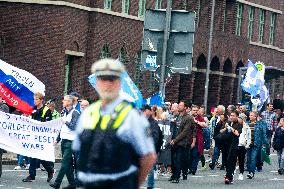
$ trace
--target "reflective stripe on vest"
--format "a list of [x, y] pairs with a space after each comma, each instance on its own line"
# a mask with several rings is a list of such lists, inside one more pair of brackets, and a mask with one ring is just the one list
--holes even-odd
[[[117, 129], [122, 123], [125, 119], [132, 107], [133, 106], [125, 102], [120, 103], [115, 109], [115, 112], [111, 115], [108, 114], [103, 116], [100, 115], [100, 111], [101, 101], [97, 101], [93, 106], [94, 107], [90, 107], [90, 112], [87, 113], [88, 115], [87, 119], [85, 119], [89, 121], [84, 121], [83, 128], [88, 129], [95, 129], [100, 119], [101, 116], [101, 120], [100, 126], [101, 130], [106, 130], [109, 122], [111, 120], [112, 116], [116, 116], [114, 117], [115, 119], [113, 125], [112, 123], [112, 128], [115, 129]], [[119, 113], [118, 115], [116, 114]]]
[[45, 118], [44, 117], [46, 113], [49, 108], [46, 106], [45, 106], [43, 110], [43, 112], [41, 116], [41, 118]]

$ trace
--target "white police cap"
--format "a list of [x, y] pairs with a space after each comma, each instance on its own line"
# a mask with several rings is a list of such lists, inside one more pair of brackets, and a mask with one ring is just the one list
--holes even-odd
[[94, 63], [93, 64], [91, 70], [92, 73], [96, 75], [95, 76], [99, 77], [102, 76], [115, 76], [120, 77], [122, 72], [125, 70], [125, 69], [121, 62], [120, 61], [108, 58], [104, 59], [102, 59]]

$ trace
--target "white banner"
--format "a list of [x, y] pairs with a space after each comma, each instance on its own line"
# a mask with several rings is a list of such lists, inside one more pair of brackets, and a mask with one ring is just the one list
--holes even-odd
[[27, 117], [0, 112], [0, 148], [4, 149], [8, 151], [30, 157], [53, 162], [55, 161], [54, 144], [62, 126], [62, 123], [60, 119], [53, 120], [48, 122], [41, 122], [31, 119]]

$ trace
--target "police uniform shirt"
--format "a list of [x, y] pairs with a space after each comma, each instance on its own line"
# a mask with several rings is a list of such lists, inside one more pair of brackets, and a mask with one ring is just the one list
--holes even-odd
[[[136, 152], [140, 157], [150, 153], [155, 153], [155, 149], [154, 147], [153, 140], [150, 136], [149, 129], [149, 123], [145, 116], [134, 109], [130, 110], [130, 111], [120, 127], [118, 128], [117, 133], [118, 137], [124, 141], [130, 143]], [[84, 114], [89, 111], [85, 110], [82, 114], [79, 119], [76, 131], [77, 134], [75, 139], [73, 142], [73, 150], [79, 151], [80, 147], [80, 142], [78, 137], [83, 130], [83, 121], [89, 121], [84, 119]], [[107, 114], [112, 114], [117, 106], [123, 101], [122, 97], [118, 97], [118, 98], [109, 104], [105, 107], [100, 107], [100, 115], [103, 116]]]

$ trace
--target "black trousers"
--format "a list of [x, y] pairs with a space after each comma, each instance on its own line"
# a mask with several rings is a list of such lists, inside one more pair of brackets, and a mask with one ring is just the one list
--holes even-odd
[[97, 182], [92, 183], [84, 184], [84, 189], [138, 189], [138, 174], [136, 173], [131, 175], [120, 179], [115, 181], [111, 181]]
[[186, 176], [188, 172], [189, 149], [185, 147], [179, 146], [176, 149], [176, 155], [175, 166], [175, 170], [173, 176], [173, 178], [177, 179], [180, 178], [180, 174], [182, 170], [182, 172], [183, 176]]
[[241, 173], [243, 174], [244, 172], [245, 157], [246, 155], [246, 148], [243, 146], [238, 146], [237, 152], [237, 156], [239, 164], [239, 168], [240, 172]]
[[0, 178], [2, 175], [2, 159], [3, 151], [4, 150], [0, 149]]
[[233, 147], [230, 147], [227, 160], [226, 167], [226, 175], [231, 181], [233, 178], [233, 174], [236, 166], [237, 154], [237, 148]]

